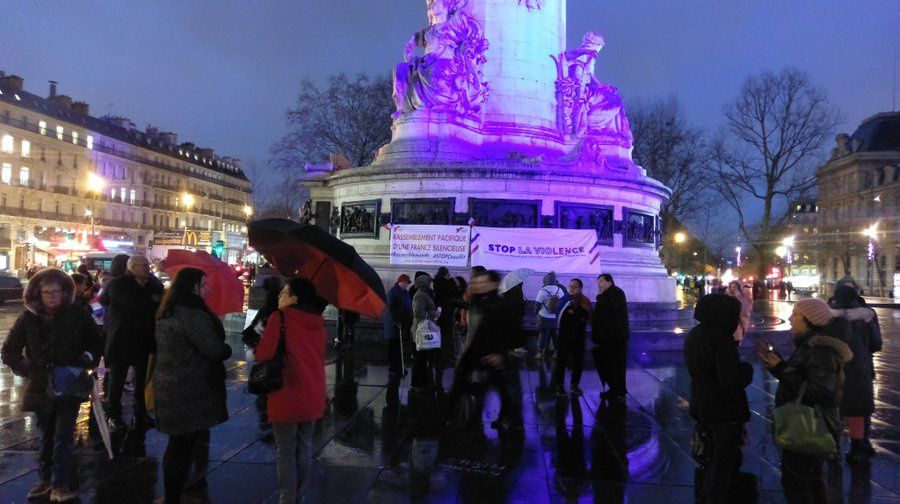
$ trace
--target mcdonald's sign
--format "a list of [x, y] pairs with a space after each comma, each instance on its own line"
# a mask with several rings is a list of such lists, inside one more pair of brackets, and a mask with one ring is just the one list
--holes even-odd
[[183, 246], [196, 247], [206, 247], [212, 245], [212, 233], [209, 231], [204, 231], [190, 230], [186, 229], [183, 234], [181, 243]]

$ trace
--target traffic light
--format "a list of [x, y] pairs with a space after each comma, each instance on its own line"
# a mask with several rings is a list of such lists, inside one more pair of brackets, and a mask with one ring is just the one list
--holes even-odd
[[218, 240], [212, 249], [212, 255], [221, 260], [225, 259], [224, 258], [225, 250], [226, 249], [225, 244], [222, 240]]

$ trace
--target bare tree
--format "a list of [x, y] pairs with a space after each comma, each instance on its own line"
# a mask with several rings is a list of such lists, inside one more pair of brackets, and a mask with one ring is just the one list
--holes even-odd
[[308, 79], [301, 81], [300, 92], [295, 105], [286, 111], [287, 134], [272, 149], [273, 156], [272, 163], [276, 168], [298, 173], [307, 162], [323, 162], [328, 160], [330, 155], [338, 153], [345, 155], [353, 166], [362, 166], [370, 163], [381, 146], [389, 142], [391, 137], [391, 114], [395, 108], [392, 97], [392, 81], [386, 76], [372, 78], [364, 74], [357, 75], [355, 79], [350, 79], [344, 73], [329, 78], [324, 89], [320, 89], [314, 82]]
[[650, 176], [663, 183], [672, 190], [672, 196], [661, 209], [660, 216], [665, 230], [673, 229], [675, 222], [689, 222], [696, 219], [698, 211], [711, 205], [714, 199], [708, 183], [710, 173], [707, 161], [707, 151], [702, 130], [687, 123], [683, 110], [675, 96], [651, 101], [637, 100], [629, 107], [629, 117], [634, 138], [634, 149], [633, 154], [635, 161], [646, 169]]
[[[770, 71], [746, 79], [737, 98], [723, 108], [727, 126], [714, 145], [713, 156], [718, 174], [717, 185], [720, 193], [737, 214], [741, 231], [756, 251], [760, 260], [757, 265], [758, 273], [763, 275], [773, 253], [774, 229], [777, 225], [776, 206], [789, 202], [811, 189], [814, 183], [814, 166], [819, 160], [822, 147], [841, 120], [840, 115], [829, 105], [825, 92], [812, 84], [807, 74], [794, 68], [787, 68], [776, 74]], [[752, 230], [747, 214], [748, 200], [762, 203], [762, 216], [756, 231]]]

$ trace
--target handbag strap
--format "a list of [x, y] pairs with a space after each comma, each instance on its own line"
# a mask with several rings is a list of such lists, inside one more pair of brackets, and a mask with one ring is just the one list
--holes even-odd
[[280, 317], [279, 338], [279, 342], [275, 354], [274, 359], [278, 359], [279, 361], [283, 362], [286, 342], [285, 332], [286, 334], [285, 321], [285, 316], [283, 310], [278, 310]]

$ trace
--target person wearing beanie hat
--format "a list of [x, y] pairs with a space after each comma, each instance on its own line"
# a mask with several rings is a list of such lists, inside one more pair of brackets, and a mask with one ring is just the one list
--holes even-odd
[[873, 353], [881, 351], [883, 343], [878, 319], [874, 310], [866, 305], [852, 286], [845, 284], [836, 287], [833, 297], [829, 304], [837, 316], [836, 320], [845, 319], [848, 327], [844, 334], [846, 342], [853, 354], [853, 358], [845, 367], [845, 378], [844, 393], [840, 408], [841, 415], [845, 420], [851, 439], [850, 451], [846, 454], [846, 461], [851, 464], [863, 462], [876, 453], [870, 442], [871, 416], [874, 412], [874, 370]]
[[[411, 331], [414, 335], [419, 325], [426, 320], [437, 321], [441, 312], [435, 302], [432, 288], [433, 282], [431, 276], [426, 273], [421, 275], [417, 274], [415, 281], [416, 292], [412, 299], [413, 322]], [[423, 391], [434, 385], [433, 375], [433, 366], [439, 350], [429, 350], [421, 351], [417, 349], [414, 355], [411, 386], [414, 390]]]
[[[824, 326], [834, 321], [835, 317], [828, 305], [823, 300], [810, 298], [797, 301], [789, 320], [795, 349], [788, 359], [783, 360], [767, 341], [761, 340], [757, 346], [757, 353], [760, 360], [779, 381], [774, 404], [778, 407], [796, 400], [804, 386], [803, 404], [818, 409], [835, 440], [835, 450], [839, 445], [841, 429], [839, 407], [842, 401], [844, 380], [844, 367], [853, 357], [851, 350], [844, 341], [831, 335]], [[822, 465], [826, 456], [804, 454], [783, 447], [781, 457], [781, 485], [788, 502], [827, 502], [827, 497]]]
[[423, 276], [429, 276], [427, 272], [421, 271], [416, 271], [413, 277], [413, 284], [409, 291], [411, 299], [414, 299], [415, 295], [417, 291], [417, 285], [415, 284], [415, 280]]
[[384, 328], [384, 338], [388, 341], [389, 363], [389, 379], [393, 382], [399, 381], [403, 376], [405, 372], [402, 359], [402, 338], [409, 340], [412, 323], [412, 303], [409, 291], [411, 280], [407, 274], [401, 274], [392, 288], [387, 292]]
[[539, 322], [538, 326], [540, 331], [537, 351], [535, 355], [535, 359], [541, 359], [545, 356], [550, 357], [549, 353], [551, 342], [554, 349], [558, 348], [558, 328], [556, 312], [561, 299], [566, 296], [566, 291], [559, 287], [556, 273], [552, 271], [543, 276], [543, 284], [535, 299], [535, 309], [537, 313]]

